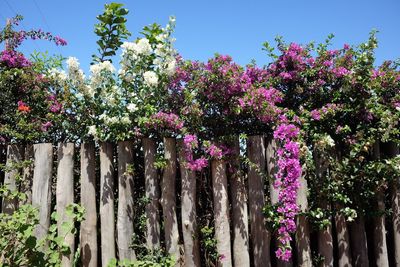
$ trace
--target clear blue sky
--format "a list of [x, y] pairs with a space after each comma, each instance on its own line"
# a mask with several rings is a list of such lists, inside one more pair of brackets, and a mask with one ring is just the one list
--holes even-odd
[[[263, 41], [272, 41], [276, 35], [282, 35], [285, 40], [301, 43], [312, 41], [322, 42], [329, 33], [335, 34], [334, 47], [341, 47], [343, 43], [355, 44], [367, 40], [370, 29], [375, 28], [380, 31], [378, 36], [380, 43], [377, 53], [378, 64], [387, 59], [395, 59], [400, 57], [400, 0], [344, 0], [330, 1], [312, 0], [260, 1], [213, 0], [190, 1], [176, 0], [159, 0], [133, 1], [121, 1], [130, 11], [128, 18], [128, 28], [133, 34], [132, 39], [137, 37], [142, 26], [155, 22], [165, 25], [169, 15], [175, 15], [177, 19], [176, 38], [176, 46], [185, 59], [205, 60], [217, 52], [223, 54], [230, 54], [240, 64], [247, 64], [254, 58], [260, 66], [270, 61], [261, 49]], [[65, 56], [75, 56], [81, 61], [83, 68], [87, 70], [91, 59], [91, 55], [96, 49], [96, 37], [93, 32], [93, 26], [96, 22], [95, 16], [102, 12], [105, 1], [96, 0], [52, 0], [0, 0], [0, 19], [4, 22], [5, 18], [12, 16], [17, 12], [25, 17], [23, 24], [24, 28], [40, 28], [51, 31], [67, 40], [69, 46], [57, 48], [42, 41], [28, 42], [22, 47], [23, 51], [28, 52], [36, 49], [47, 50], [51, 53], [61, 53]]]

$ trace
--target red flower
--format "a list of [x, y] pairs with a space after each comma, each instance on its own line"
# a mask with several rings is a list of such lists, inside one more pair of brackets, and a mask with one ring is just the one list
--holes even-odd
[[22, 100], [18, 101], [18, 111], [25, 113], [29, 113], [31, 110], [31, 108], [22, 101], [20, 101]]

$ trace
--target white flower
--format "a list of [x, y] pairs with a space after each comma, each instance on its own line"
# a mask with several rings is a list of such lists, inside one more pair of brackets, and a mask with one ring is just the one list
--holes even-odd
[[130, 121], [129, 117], [125, 116], [123, 118], [122, 116], [121, 122], [124, 124], [130, 124], [131, 123], [131, 119]]
[[80, 66], [78, 59], [74, 57], [69, 57], [66, 61], [66, 62], [68, 69], [73, 70], [78, 70], [79, 68], [79, 64]]
[[146, 71], [143, 75], [144, 80], [146, 85], [148, 85], [150, 87], [154, 87], [158, 85], [158, 78], [156, 73], [152, 71]]
[[152, 52], [152, 49], [148, 39], [146, 38], [141, 38], [137, 43], [136, 52], [137, 54], [141, 54], [148, 55]]
[[122, 49], [128, 51], [136, 51], [137, 49], [137, 44], [133, 42], [124, 42], [121, 46]]
[[90, 135], [94, 137], [97, 135], [97, 130], [95, 125], [92, 125], [88, 127], [88, 135]]
[[130, 102], [127, 106], [127, 108], [130, 112], [134, 112], [138, 109], [136, 105], [137, 104], [131, 103]]
[[176, 61], [177, 60], [173, 59], [167, 63], [167, 67], [166, 67], [165, 71], [167, 74], [167, 75], [171, 76], [175, 73], [176, 67]]
[[333, 147], [335, 146], [335, 142], [334, 141], [330, 135], [327, 135], [326, 138], [326, 142], [329, 147]]
[[101, 62], [97, 64], [95, 64], [90, 66], [90, 70], [92, 75], [95, 76], [99, 75], [102, 70], [105, 70], [112, 73], [115, 72], [115, 68], [110, 61], [103, 61], [105, 62]]
[[67, 76], [64, 70], [59, 70], [55, 68], [52, 68], [50, 71], [49, 76], [54, 79], [58, 80], [59, 82], [63, 82], [67, 80]]
[[400, 111], [400, 106], [396, 107], [396, 110], [399, 111]]

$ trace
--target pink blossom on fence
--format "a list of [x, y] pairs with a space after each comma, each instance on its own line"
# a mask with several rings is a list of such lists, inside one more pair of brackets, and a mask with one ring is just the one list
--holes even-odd
[[295, 217], [298, 211], [298, 207], [296, 203], [297, 191], [300, 185], [299, 180], [302, 171], [299, 156], [299, 145], [295, 141], [299, 133], [299, 129], [294, 124], [281, 123], [274, 132], [274, 138], [277, 139], [281, 147], [277, 150], [278, 161], [277, 159], [278, 170], [275, 177], [274, 187], [279, 190], [278, 200], [279, 202], [279, 206], [277, 210], [280, 215], [278, 234], [279, 247], [276, 252], [276, 256], [281, 260], [288, 261], [291, 257], [291, 252], [290, 241], [292, 240], [291, 236], [296, 230]]
[[161, 130], [165, 130], [178, 131], [182, 129], [184, 124], [175, 113], [167, 113], [160, 111], [159, 112], [151, 116], [149, 120], [146, 124], [146, 127], [152, 129]]

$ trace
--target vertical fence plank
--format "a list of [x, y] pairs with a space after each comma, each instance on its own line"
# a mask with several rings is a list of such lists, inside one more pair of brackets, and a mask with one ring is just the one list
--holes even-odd
[[[5, 172], [4, 180], [4, 184], [8, 190], [13, 191], [18, 191], [18, 187], [17, 183], [18, 177], [20, 174], [21, 168], [17, 168], [17, 165], [23, 161], [24, 153], [24, 147], [20, 145], [15, 144], [7, 145], [7, 160], [6, 165], [9, 170]], [[17, 209], [18, 205], [18, 199], [3, 199], [2, 208], [3, 213], [11, 214]]]
[[[298, 214], [296, 221], [296, 231], [295, 238], [297, 253], [297, 262], [298, 266], [303, 267], [312, 267], [312, 260], [310, 242], [310, 226], [305, 215], [303, 214]], [[297, 193], [297, 204], [299, 208], [300, 213], [308, 211], [308, 201], [307, 197], [308, 193], [308, 187], [306, 178], [306, 174], [307, 173], [303, 172], [300, 178], [299, 183], [300, 181], [300, 186]]]
[[[391, 205], [393, 214], [392, 215], [393, 234], [394, 252], [394, 258], [395, 266], [400, 266], [400, 189], [399, 191], [400, 183], [400, 177], [394, 177], [394, 178], [390, 185], [391, 189]], [[399, 147], [394, 143], [390, 143], [388, 149], [387, 153], [389, 157], [396, 157], [399, 153]]]
[[232, 163], [234, 171], [230, 178], [231, 190], [232, 212], [233, 254], [233, 258], [234, 266], [239, 266], [246, 267], [250, 266], [249, 249], [248, 219], [247, 198], [246, 188], [244, 178], [240, 168], [240, 158], [239, 160], [240, 152], [239, 139], [235, 138], [233, 146], [233, 158]]
[[181, 177], [182, 182], [181, 195], [181, 209], [182, 232], [184, 244], [184, 266], [189, 266], [200, 267], [200, 249], [198, 236], [197, 221], [196, 202], [197, 198], [196, 193], [196, 176], [194, 172], [189, 169], [185, 166], [185, 152], [183, 147], [183, 142], [181, 139], [179, 142], [179, 158]]
[[350, 240], [349, 233], [345, 216], [343, 214], [337, 213], [336, 213], [334, 218], [338, 245], [338, 266], [340, 267], [344, 267], [351, 266], [352, 262], [351, 261]]
[[365, 220], [363, 214], [358, 214], [358, 215], [354, 222], [350, 226], [351, 249], [353, 262], [355, 267], [360, 267], [369, 266], [368, 251], [367, 240], [365, 226]]
[[164, 156], [166, 161], [166, 165], [163, 172], [162, 183], [162, 194], [161, 202], [163, 211], [165, 235], [165, 244], [167, 252], [174, 257], [178, 264], [180, 255], [178, 243], [179, 241], [179, 236], [177, 219], [176, 210], [176, 187], [177, 163], [176, 142], [174, 138], [164, 138]]
[[[6, 162], [6, 151], [7, 147], [4, 143], [0, 143], [0, 164], [5, 164]], [[4, 173], [3, 169], [0, 169], [0, 186], [2, 186], [4, 181]], [[0, 195], [0, 212], [1, 212], [3, 204], [3, 199]]]
[[80, 150], [81, 160], [81, 204], [85, 211], [84, 219], [81, 223], [80, 233], [81, 261], [83, 267], [97, 267], [98, 256], [97, 239], [97, 222], [96, 199], [96, 176], [95, 167], [96, 163], [95, 154], [95, 144], [92, 142], [88, 143], [84, 142], [81, 146], [81, 152]]
[[[385, 208], [385, 193], [383, 188], [382, 187], [378, 189], [376, 196], [376, 209], [380, 214], [376, 215], [373, 219], [373, 230], [374, 250], [376, 265], [379, 267], [389, 266], [387, 249], [386, 238], [385, 215], [384, 216]], [[375, 142], [373, 152], [373, 156], [374, 160], [380, 160], [380, 146], [379, 142]]]
[[133, 234], [133, 205], [134, 205], [133, 201], [134, 185], [133, 174], [129, 169], [129, 165], [133, 165], [133, 142], [130, 141], [118, 142], [118, 179], [119, 183], [118, 196], [117, 230], [117, 241], [119, 256], [119, 260], [126, 259], [134, 260], [136, 257], [134, 250], [130, 247]]
[[50, 223], [51, 207], [51, 185], [52, 179], [53, 157], [53, 148], [52, 144], [48, 143], [44, 143], [40, 144], [34, 144], [34, 172], [32, 190], [32, 206], [39, 208], [39, 224], [35, 230], [35, 235], [38, 239], [42, 239], [47, 233], [49, 228]]
[[148, 202], [146, 205], [146, 226], [147, 230], [146, 237], [147, 245], [149, 249], [156, 249], [160, 247], [160, 214], [159, 210], [160, 192], [160, 188], [159, 179], [156, 168], [154, 165], [156, 158], [156, 145], [155, 141], [149, 138], [143, 138], [143, 145], [145, 165], [145, 191]]
[[[342, 213], [338, 212], [342, 206], [335, 204], [336, 213], [334, 217], [337, 241], [337, 245], [338, 251], [337, 249], [338, 265], [340, 267], [347, 267], [352, 265], [351, 253], [350, 248], [350, 242], [349, 229], [345, 217]], [[341, 159], [341, 151], [336, 150], [337, 160], [340, 161]]]
[[211, 169], [212, 174], [212, 178], [214, 213], [215, 235], [217, 242], [217, 251], [219, 255], [219, 266], [226, 267], [232, 266], [231, 246], [230, 237], [230, 225], [228, 216], [229, 214], [228, 187], [226, 171], [226, 163], [222, 160], [212, 160]]
[[66, 212], [66, 207], [74, 202], [74, 143], [59, 143], [58, 146], [58, 164], [57, 171], [56, 194], [56, 210], [60, 217], [60, 219], [57, 224], [59, 237], [60, 236], [64, 237], [64, 243], [69, 246], [70, 250], [70, 255], [62, 255], [62, 266], [71, 266], [73, 260], [75, 244], [75, 239], [74, 234], [70, 233], [65, 233], [66, 229], [63, 229], [63, 223], [71, 223], [73, 219], [69, 217]]
[[116, 257], [115, 240], [115, 226], [114, 203], [114, 178], [113, 155], [114, 146], [110, 143], [104, 142], [100, 144], [100, 213], [101, 235], [101, 250], [102, 266], [107, 266], [110, 260]]
[[262, 211], [264, 204], [264, 179], [263, 175], [265, 170], [265, 151], [264, 138], [261, 136], [250, 136], [248, 140], [248, 156], [250, 163], [248, 177], [249, 203], [250, 215], [250, 233], [253, 250], [254, 266], [257, 267], [268, 267], [271, 265], [270, 260], [270, 234], [265, 227], [264, 216]]
[[32, 202], [32, 183], [33, 179], [34, 153], [33, 144], [27, 144], [25, 148], [24, 161], [30, 161], [28, 165], [24, 167], [23, 172], [23, 178], [21, 182], [20, 189], [20, 191], [26, 195], [26, 199], [20, 202], [20, 205], [27, 204], [31, 204]]
[[[332, 227], [331, 223], [323, 229], [318, 231], [317, 235], [318, 237], [318, 250], [319, 254], [323, 257], [323, 262], [322, 260], [321, 266], [333, 266], [334, 257], [333, 256], [333, 246]], [[325, 161], [316, 150], [314, 157], [316, 168], [316, 173], [317, 177], [320, 181], [324, 181], [328, 166], [327, 166]], [[321, 199], [320, 207], [324, 210], [331, 211], [331, 206], [327, 199]], [[330, 222], [332, 222], [330, 214], [329, 216]]]
[[[270, 183], [269, 182], [269, 187], [271, 203], [272, 205], [276, 205], [278, 203], [279, 197], [279, 190], [274, 188], [274, 181], [275, 175], [277, 170], [276, 169], [277, 144], [276, 143], [273, 139], [269, 139], [267, 142], [266, 153], [266, 157], [267, 171]], [[291, 259], [287, 262], [277, 259], [277, 267], [288, 267], [293, 265], [292, 260], [293, 259]], [[278, 246], [278, 242], [276, 242], [277, 247]]]

